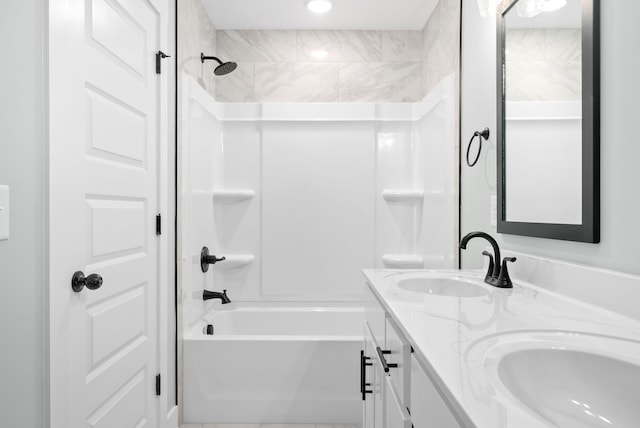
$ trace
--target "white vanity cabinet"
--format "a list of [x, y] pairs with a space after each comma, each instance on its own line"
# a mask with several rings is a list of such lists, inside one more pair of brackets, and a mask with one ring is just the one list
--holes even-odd
[[363, 353], [361, 355], [361, 390], [364, 404], [363, 409], [363, 428], [460, 428], [458, 424], [428, 376], [413, 354], [411, 345], [391, 316], [385, 310], [368, 285], [366, 293]]
[[[369, 326], [365, 321], [364, 334], [364, 351], [361, 362], [364, 368], [364, 376], [361, 380], [361, 387], [365, 391], [363, 395], [364, 400], [363, 423], [363, 428], [411, 428], [411, 419], [406, 405], [397, 391], [398, 377], [394, 371], [400, 367], [388, 367], [397, 364], [386, 358], [392, 354], [382, 354], [382, 351], [388, 351], [376, 341]], [[410, 363], [403, 366], [403, 370], [410, 374]], [[388, 371], [384, 370], [386, 365]]]
[[411, 357], [411, 393], [415, 405], [411, 407], [411, 415], [414, 428], [458, 428], [460, 426], [447, 406], [445, 402], [429, 377], [413, 354]]
[[376, 347], [378, 346], [367, 323], [365, 321], [364, 334], [364, 360], [361, 361], [365, 368], [364, 378], [360, 380], [362, 383], [361, 388], [364, 388], [363, 398], [364, 402], [363, 425], [369, 428], [384, 428], [384, 409], [385, 395], [384, 372], [381, 364], [376, 356]]

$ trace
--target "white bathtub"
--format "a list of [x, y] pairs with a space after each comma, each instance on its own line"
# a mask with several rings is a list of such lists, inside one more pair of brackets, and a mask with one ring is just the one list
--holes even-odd
[[[184, 407], [183, 418], [185, 423], [360, 423], [362, 412], [359, 390], [359, 352], [362, 346], [363, 309], [359, 307], [271, 307], [237, 306], [230, 309], [219, 309], [186, 332], [183, 351], [184, 371]], [[206, 336], [204, 332], [207, 323], [214, 325], [214, 336]]]

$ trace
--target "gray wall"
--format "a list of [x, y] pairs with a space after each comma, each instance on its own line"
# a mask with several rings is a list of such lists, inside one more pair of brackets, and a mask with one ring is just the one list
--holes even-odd
[[[640, 16], [640, 3], [636, 0], [601, 1], [601, 213], [601, 244], [586, 244], [511, 235], [497, 235], [502, 246], [509, 249], [636, 274], [640, 274], [640, 266], [638, 254], [640, 195], [636, 187], [640, 181], [640, 169], [636, 165], [640, 152], [636, 127], [640, 112], [640, 105], [637, 101], [640, 90], [640, 59], [636, 54], [640, 32], [637, 21]], [[496, 127], [495, 16], [481, 17], [477, 0], [463, 0], [462, 106], [462, 142], [465, 146], [474, 130], [489, 126], [492, 131], [492, 144]], [[462, 234], [475, 230], [484, 230], [496, 236], [496, 230], [489, 225], [490, 195], [495, 193], [495, 145], [490, 144], [478, 165], [471, 169], [464, 165], [462, 172]], [[481, 249], [486, 243], [476, 242], [463, 252], [463, 267], [478, 267], [482, 265]]]
[[0, 241], [0, 338], [2, 350], [0, 356], [0, 425], [8, 427], [43, 427], [44, 359], [43, 354], [43, 180], [44, 139], [43, 50], [43, 2], [39, 0], [4, 1], [0, 17], [0, 40], [4, 41], [2, 51], [2, 65], [0, 69], [0, 184], [11, 186], [11, 240]]

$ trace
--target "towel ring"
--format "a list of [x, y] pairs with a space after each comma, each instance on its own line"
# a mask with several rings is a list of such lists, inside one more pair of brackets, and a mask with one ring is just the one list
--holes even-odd
[[[490, 132], [489, 128], [486, 128], [482, 131], [475, 131], [468, 145], [466, 155], [466, 161], [468, 166], [471, 167], [475, 166], [479, 159], [481, 153], [482, 147], [482, 140], [488, 140], [489, 136], [490, 136]], [[470, 152], [471, 146], [473, 142], [476, 137], [480, 137], [479, 140], [479, 148], [476, 156], [472, 163], [470, 160]]]

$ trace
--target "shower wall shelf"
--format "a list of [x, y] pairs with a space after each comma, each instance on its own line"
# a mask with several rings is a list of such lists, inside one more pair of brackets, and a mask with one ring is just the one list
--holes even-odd
[[424, 198], [424, 191], [418, 190], [396, 189], [386, 189], [382, 191], [382, 197], [388, 202], [413, 202], [413, 203], [422, 201]]
[[422, 268], [424, 265], [424, 259], [422, 256], [413, 254], [388, 254], [382, 256], [382, 260], [385, 265], [389, 267], [404, 268]]
[[236, 190], [214, 190], [213, 195], [214, 201], [233, 203], [241, 202], [246, 200], [251, 199], [255, 196], [255, 192], [250, 189], [238, 189]]
[[255, 260], [255, 256], [252, 254], [221, 254], [225, 256], [225, 260], [220, 262], [216, 264], [216, 269], [229, 269], [236, 268], [247, 265], [251, 263]]

